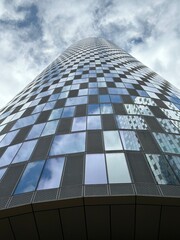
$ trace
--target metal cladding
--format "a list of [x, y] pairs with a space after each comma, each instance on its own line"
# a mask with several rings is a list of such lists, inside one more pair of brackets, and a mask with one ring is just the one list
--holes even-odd
[[[167, 239], [171, 236], [179, 240], [178, 229], [176, 221], [180, 213], [180, 91], [133, 57], [110, 42], [100, 38], [88, 38], [78, 42], [70, 47], [41, 73], [0, 112], [0, 223], [0, 234], [7, 239], [29, 239], [28, 231], [32, 233], [33, 239], [85, 239], [152, 239]], [[27, 228], [26, 232], [19, 231], [21, 226]], [[45, 230], [43, 224], [49, 226]]]

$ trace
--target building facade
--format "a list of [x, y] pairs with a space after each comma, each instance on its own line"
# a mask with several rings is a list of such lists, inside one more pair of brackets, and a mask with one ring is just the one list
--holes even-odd
[[132, 239], [179, 239], [180, 189], [180, 91], [158, 75], [131, 56], [110, 42], [99, 38], [89, 38], [80, 41], [69, 48], [40, 74], [1, 111], [0, 121], [0, 236], [4, 239]]

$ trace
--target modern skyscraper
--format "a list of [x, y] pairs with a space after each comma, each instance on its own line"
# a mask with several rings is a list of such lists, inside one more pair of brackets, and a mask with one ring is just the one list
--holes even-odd
[[73, 45], [69, 48], [40, 74], [1, 111], [0, 122], [0, 239], [90, 239], [112, 239], [154, 239], [180, 239], [179, 227], [180, 205], [180, 91], [127, 53], [108, 41], [98, 38], [88, 38]]

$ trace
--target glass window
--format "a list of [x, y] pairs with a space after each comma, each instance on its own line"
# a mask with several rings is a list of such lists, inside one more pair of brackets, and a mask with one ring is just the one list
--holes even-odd
[[98, 89], [96, 88], [92, 88], [90, 89], [89, 90], [89, 95], [97, 95], [98, 93]]
[[173, 170], [180, 181], [180, 156], [168, 155], [166, 155], [166, 157], [168, 161], [168, 162], [171, 166]]
[[101, 115], [102, 114], [112, 114], [113, 113], [113, 109], [111, 104], [105, 104], [107, 103], [103, 104], [100, 104]]
[[57, 101], [54, 101], [46, 103], [45, 108], [44, 106], [43, 111], [51, 110], [54, 106], [56, 102]]
[[97, 129], [101, 129], [101, 117], [99, 116], [88, 116], [87, 119], [87, 128], [88, 130]]
[[71, 117], [75, 116], [74, 115], [75, 109], [75, 107], [67, 107], [65, 108], [64, 109], [62, 114], [62, 118]]
[[42, 124], [37, 124], [33, 126], [26, 139], [29, 139], [38, 138], [41, 134], [45, 126], [45, 123], [40, 123]]
[[104, 131], [103, 134], [104, 138], [105, 150], [122, 150], [122, 145], [120, 139], [120, 137], [118, 131]]
[[123, 153], [109, 153], [111, 154], [106, 154], [107, 165], [108, 175], [109, 183], [129, 183], [131, 182], [131, 178], [130, 177], [129, 172], [126, 161], [125, 156]]
[[13, 161], [13, 163], [26, 161], [29, 160], [30, 157], [35, 147], [38, 140], [34, 140], [30, 141], [24, 142], [18, 152]]
[[0, 147], [3, 147], [9, 145], [15, 137], [19, 131], [20, 130], [15, 130], [17, 131], [14, 131], [7, 133], [0, 143]]
[[64, 162], [64, 157], [60, 157], [58, 158], [52, 158], [47, 160], [41, 176], [38, 186], [38, 190], [42, 189], [46, 189], [57, 188], [59, 187], [62, 174]]
[[140, 151], [141, 147], [141, 146], [137, 137], [134, 131], [120, 131], [120, 133], [123, 144], [125, 150], [129, 150]]
[[79, 132], [81, 133], [77, 133], [67, 134], [55, 136], [55, 138], [52, 145], [50, 152], [50, 155], [58, 155], [71, 153], [84, 152], [85, 150], [85, 136], [86, 136], [85, 132]]
[[147, 124], [146, 124], [144, 119], [140, 116], [135, 116], [121, 115], [117, 115], [116, 118], [118, 126], [118, 128], [123, 129], [137, 129], [146, 130], [147, 128]]
[[14, 125], [12, 129], [13, 130], [18, 129], [16, 128], [21, 128], [31, 125], [35, 123], [39, 115], [39, 112], [38, 114], [34, 114], [30, 116], [18, 119]]
[[34, 191], [38, 182], [43, 166], [45, 161], [35, 161], [37, 162], [32, 162], [28, 164], [19, 182], [15, 191], [15, 194], [23, 193], [27, 192]]
[[146, 156], [152, 171], [155, 177], [158, 184], [178, 184], [178, 179], [177, 181], [176, 177], [171, 168], [165, 159], [162, 155], [154, 154], [146, 154]]
[[81, 97], [77, 97], [69, 98], [67, 99], [66, 102], [65, 106], [71, 106], [76, 105], [87, 104], [88, 98], [87, 96], [79, 96]]
[[172, 122], [174, 120], [166, 119], [157, 118], [157, 119], [166, 132], [175, 133], [179, 133], [178, 129], [176, 127]]
[[88, 154], [86, 155], [85, 172], [85, 184], [106, 184], [107, 182], [106, 170], [104, 154]]
[[62, 111], [64, 109], [60, 108], [58, 109], [54, 109], [51, 113], [50, 118], [49, 116], [49, 120], [59, 119], [61, 117]]
[[80, 89], [78, 93], [78, 96], [88, 95], [88, 89]]
[[100, 114], [100, 109], [99, 104], [89, 104], [88, 107], [88, 115], [93, 115]]
[[7, 148], [3, 155], [1, 156], [0, 161], [0, 167], [7, 165], [11, 163], [14, 157], [18, 151], [20, 147], [22, 144], [17, 144], [12, 146], [11, 146]]
[[77, 117], [73, 119], [72, 130], [73, 131], [79, 131], [86, 130], [86, 117]]
[[7, 169], [8, 168], [1, 168], [0, 171], [0, 180], [1, 180], [3, 176]]
[[41, 112], [43, 109], [45, 105], [45, 103], [41, 104], [40, 104], [36, 106], [32, 113], [34, 114], [35, 113]]
[[50, 135], [55, 133], [56, 131], [57, 125], [58, 127], [59, 120], [56, 120], [48, 122], [47, 123], [43, 131], [41, 136], [45, 136]]
[[180, 136], [178, 135], [173, 134], [159, 133], [153, 133], [154, 136], [159, 145], [160, 146], [162, 151], [168, 153], [175, 153], [180, 154]]
[[100, 102], [101, 103], [106, 103], [110, 102], [110, 98], [109, 95], [101, 95], [99, 96]]
[[111, 102], [114, 103], [122, 103], [123, 101], [121, 97], [122, 96], [116, 95], [110, 95]]

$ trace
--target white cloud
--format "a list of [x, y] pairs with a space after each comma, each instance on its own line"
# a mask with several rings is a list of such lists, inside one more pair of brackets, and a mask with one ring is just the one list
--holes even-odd
[[[0, 40], [0, 45], [1, 53], [0, 58], [1, 80], [1, 89], [0, 102], [2, 106], [20, 91], [46, 66], [71, 44], [83, 38], [91, 36], [98, 36], [107, 38], [132, 54], [132, 55], [157, 72], [176, 86], [180, 80], [180, 75], [179, 70], [180, 62], [179, 58], [180, 52], [180, 14], [180, 0], [170, 0], [148, 0], [144, 1], [138, 0], [127, 0], [115, 1], [95, 0], [80, 1], [71, 0], [67, 1], [63, 0], [45, 0], [41, 1], [33, 0], [18, 0], [14, 1], [10, 0], [4, 0], [0, 2], [0, 29], [1, 33]], [[36, 15], [30, 20], [28, 19], [32, 5], [37, 11]], [[20, 27], [19, 23], [25, 24]]]

